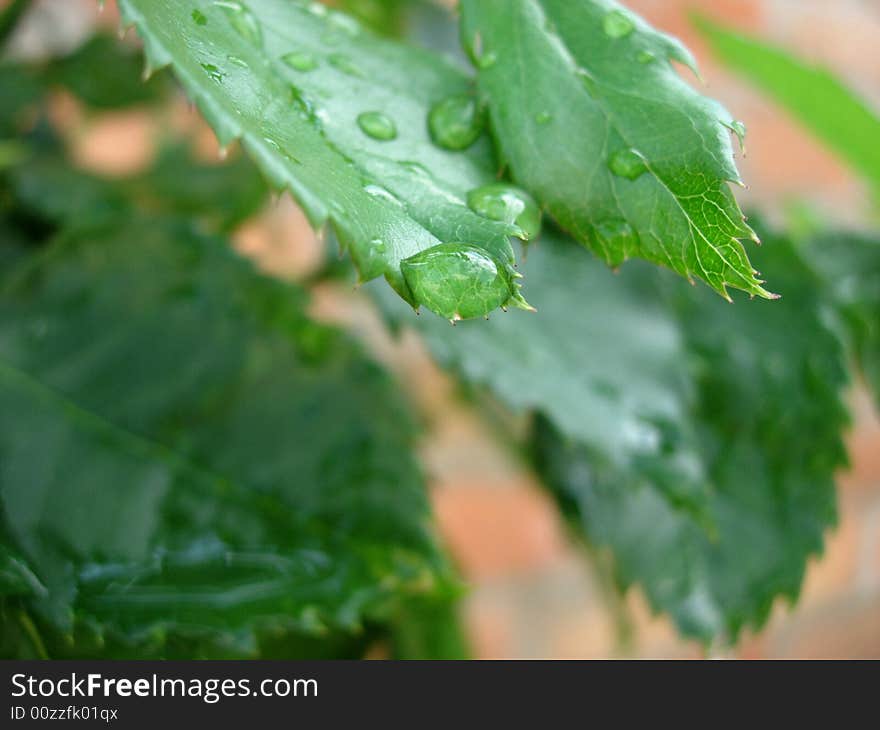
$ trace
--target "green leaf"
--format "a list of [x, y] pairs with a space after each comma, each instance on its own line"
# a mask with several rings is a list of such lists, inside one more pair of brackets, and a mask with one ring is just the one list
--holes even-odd
[[726, 29], [702, 17], [697, 17], [695, 23], [713, 50], [724, 63], [750, 80], [782, 105], [821, 140], [851, 165], [880, 191], [880, 146], [876, 143], [880, 135], [880, 118], [868, 104], [826, 69], [809, 65], [781, 49]]
[[[402, 601], [446, 592], [448, 570], [427, 527], [428, 509], [421, 477], [412, 456], [413, 422], [388, 377], [339, 333], [305, 319], [301, 292], [258, 275], [219, 241], [167, 220], [129, 215], [69, 232], [43, 253], [28, 258], [0, 280], [0, 496], [3, 548], [27, 569], [2, 584], [17, 587], [2, 609], [27, 618], [50, 656], [248, 656], [313, 651], [365, 639], [363, 623], [386, 625]], [[31, 573], [43, 589], [21, 595]], [[0, 574], [9, 574], [11, 562], [3, 554]], [[32, 646], [23, 630], [18, 648]]]
[[733, 160], [730, 130], [742, 134], [744, 128], [717, 103], [698, 94], [675, 72], [671, 60], [693, 66], [692, 56], [675, 40], [652, 29], [641, 19], [612, 0], [462, 0], [462, 34], [478, 72], [479, 86], [488, 99], [493, 128], [502, 154], [516, 181], [525, 186], [568, 232], [613, 267], [635, 256], [665, 266], [687, 277], [699, 277], [724, 296], [728, 286], [768, 298], [739, 240], [753, 237], [727, 184], [741, 182]]
[[124, 210], [134, 209], [157, 214], [175, 214], [203, 220], [214, 230], [227, 232], [257, 212], [268, 198], [268, 188], [255, 166], [246, 157], [238, 156], [221, 164], [205, 164], [194, 161], [185, 145], [178, 144], [164, 148], [149, 169], [128, 178], [108, 178], [76, 169], [57, 156], [44, 153], [9, 171], [8, 177], [11, 193], [17, 205], [32, 214], [58, 225], [99, 217], [112, 216]]
[[[384, 275], [401, 296], [415, 306], [419, 304], [401, 270], [402, 261], [440, 244], [460, 241], [483, 250], [503, 270], [513, 265], [509, 236], [521, 232], [516, 226], [477, 215], [466, 206], [466, 192], [491, 180], [495, 171], [491, 149], [484, 138], [465, 153], [445, 150], [431, 143], [426, 119], [432, 105], [448, 97], [469, 94], [468, 77], [448, 63], [429, 54], [379, 39], [349, 17], [315, 3], [257, 0], [248, 3], [156, 0], [124, 0], [120, 4], [126, 20], [135, 24], [144, 40], [149, 66], [156, 69], [169, 63], [224, 145], [238, 138], [277, 188], [289, 188], [316, 227], [329, 220], [353, 259], [363, 281]], [[508, 296], [518, 293], [513, 284]]]
[[[453, 329], [425, 319], [408, 318], [423, 333], [433, 354], [469, 384], [482, 386], [513, 411], [536, 413], [532, 442], [537, 469], [588, 541], [611, 550], [620, 586], [641, 585], [654, 609], [671, 614], [682, 632], [701, 639], [734, 638], [745, 625], [761, 626], [776, 596], [796, 597], [808, 556], [821, 550], [824, 531], [835, 521], [833, 471], [846, 460], [840, 435], [847, 418], [841, 395], [846, 379], [841, 345], [822, 321], [818, 282], [801, 263], [788, 241], [770, 235], [758, 259], [781, 285], [782, 301], [727, 304], [707, 291], [681, 287], [665, 273], [637, 263], [615, 276], [598, 262], [578, 254], [571, 242], [549, 234], [529, 253], [528, 266], [541, 319], [512, 312], [475, 327], [465, 323]], [[404, 316], [399, 307], [391, 314], [399, 324]]]
[[826, 232], [813, 236], [801, 244], [802, 257], [823, 282], [827, 298], [836, 314], [837, 324], [841, 327], [852, 354], [873, 390], [880, 405], [880, 237], [875, 233], [845, 232]]

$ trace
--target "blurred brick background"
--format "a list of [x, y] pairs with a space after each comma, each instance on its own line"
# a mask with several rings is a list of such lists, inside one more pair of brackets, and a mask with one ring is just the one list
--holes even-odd
[[[668, 620], [652, 617], [639, 593], [633, 591], [622, 604], [613, 605], [600, 577], [567, 538], [555, 510], [532, 476], [494, 439], [489, 427], [456, 398], [455, 385], [435, 368], [413, 335], [393, 342], [356, 293], [323, 286], [315, 292], [315, 313], [349, 325], [395, 371], [421, 408], [427, 427], [421, 446], [440, 529], [471, 589], [462, 609], [477, 657], [700, 657], [700, 648], [677, 638]], [[697, 54], [711, 94], [749, 125], [748, 155], [740, 164], [750, 188], [740, 196], [743, 203], [778, 215], [790, 201], [803, 201], [835, 221], [856, 224], [867, 219], [868, 199], [865, 187], [778, 107], [714, 63], [688, 22], [688, 13], [695, 9], [728, 24], [787, 46], [806, 58], [830, 67], [880, 109], [880, 0], [629, 0], [628, 4], [660, 28], [681, 37]], [[829, 535], [825, 556], [812, 561], [801, 600], [794, 610], [779, 605], [767, 629], [757, 636], [747, 635], [732, 655], [747, 657], [880, 657], [880, 423], [869, 397], [858, 389], [851, 394], [855, 425], [849, 437], [853, 469], [840, 477], [840, 527]], [[140, 110], [94, 116], [84, 113], [72, 99], [60, 94], [53, 102], [53, 115], [81, 163], [104, 173], [119, 174], [139, 168], [151, 155], [162, 127], [186, 131], [206, 158], [216, 160], [217, 148], [211, 134], [184, 102], [160, 117]], [[320, 246], [296, 207], [285, 197], [236, 234], [237, 244], [270, 271], [294, 277], [312, 269], [320, 258]], [[74, 47], [96, 22], [114, 28], [117, 18], [112, 1], [100, 17], [92, 0], [42, 0], [28, 29], [17, 41], [22, 49], [39, 50], [50, 36], [55, 47]], [[628, 638], [621, 638], [621, 622], [628, 625]]]

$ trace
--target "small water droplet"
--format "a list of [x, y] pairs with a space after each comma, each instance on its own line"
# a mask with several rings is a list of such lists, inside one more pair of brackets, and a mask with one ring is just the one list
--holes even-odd
[[331, 65], [338, 70], [350, 76], [360, 78], [364, 77], [361, 71], [347, 55], [335, 53], [328, 56], [328, 60]]
[[645, 50], [641, 50], [637, 55], [637, 59], [640, 64], [645, 65], [649, 64], [655, 61], [656, 57], [654, 53]]
[[439, 102], [431, 108], [428, 119], [429, 131], [434, 142], [441, 147], [451, 150], [463, 150], [471, 146], [482, 133], [484, 126], [484, 117], [475, 100], [467, 96], [453, 96]]
[[582, 85], [591, 96], [595, 97], [597, 92], [597, 82], [590, 72], [580, 67], [576, 72], [576, 74], [580, 79]]
[[368, 111], [360, 114], [357, 118], [358, 125], [365, 134], [374, 139], [384, 141], [389, 141], [395, 139], [397, 135], [397, 130], [393, 120], [383, 113], [376, 111]]
[[208, 63], [202, 63], [201, 66], [206, 71], [210, 78], [218, 83], [222, 83], [225, 75], [216, 65]]
[[470, 56], [475, 66], [480, 69], [487, 69], [496, 63], [497, 59], [497, 55], [491, 51], [484, 50], [481, 33], [477, 33], [474, 37], [470, 49]]
[[205, 26], [208, 21], [207, 17], [198, 9], [194, 9], [191, 15], [192, 19], [197, 25], [201, 26]]
[[626, 37], [632, 33], [635, 27], [633, 20], [627, 13], [621, 10], [615, 9], [607, 13], [603, 19], [603, 29], [606, 35], [613, 39], [617, 39]]
[[382, 239], [371, 239], [370, 244], [374, 253], [378, 253], [380, 254], [385, 253], [387, 247], [385, 243]]
[[616, 175], [630, 180], [634, 180], [641, 176], [647, 169], [647, 162], [642, 154], [636, 150], [631, 148], [624, 148], [617, 151], [611, 155], [608, 161], [609, 169]]
[[546, 124], [553, 120], [553, 115], [546, 111], [540, 111], [535, 116], [535, 121], [539, 124]]
[[281, 59], [284, 64], [293, 69], [300, 72], [307, 72], [313, 70], [318, 67], [318, 62], [313, 55], [306, 52], [298, 51], [293, 51], [284, 55]]
[[235, 0], [214, 0], [214, 5], [223, 9], [233, 28], [246, 40], [256, 46], [262, 45], [262, 32], [259, 22], [250, 10], [242, 3]]
[[364, 185], [364, 192], [373, 197], [381, 199], [399, 206], [403, 205], [401, 201], [389, 191], [383, 187], [373, 184]]
[[492, 183], [469, 191], [467, 199], [468, 206], [478, 215], [515, 226], [518, 230], [517, 235], [524, 240], [530, 240], [539, 233], [541, 225], [541, 211], [537, 204], [525, 191], [505, 183]]
[[356, 35], [360, 32], [360, 25], [356, 19], [344, 13], [336, 12], [332, 12], [329, 17], [330, 22], [333, 26], [342, 31], [347, 35], [352, 37]]
[[233, 55], [228, 55], [227, 60], [232, 64], [241, 68], [249, 68], [248, 63], [243, 59], [237, 56]]
[[323, 4], [319, 2], [310, 2], [306, 7], [307, 11], [311, 14], [317, 17], [323, 17], [327, 15], [328, 11], [327, 7]]
[[620, 263], [636, 253], [639, 240], [637, 234], [627, 221], [621, 218], [613, 218], [602, 221], [595, 226], [595, 231], [601, 247], [605, 249], [608, 256], [616, 262]]

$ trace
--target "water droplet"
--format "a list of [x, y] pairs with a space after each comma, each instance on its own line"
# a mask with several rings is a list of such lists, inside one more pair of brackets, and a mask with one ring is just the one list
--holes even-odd
[[249, 68], [248, 63], [243, 59], [237, 56], [233, 55], [228, 55], [227, 60], [232, 64], [241, 68]]
[[497, 55], [493, 52], [484, 49], [481, 33], [477, 33], [474, 38], [470, 48], [470, 56], [475, 66], [480, 69], [487, 69], [496, 63]]
[[341, 30], [346, 34], [350, 36], [356, 36], [360, 31], [360, 25], [356, 19], [343, 13], [338, 12], [334, 12], [329, 15], [329, 20], [332, 25]]
[[201, 26], [205, 26], [208, 21], [207, 17], [198, 9], [194, 9], [191, 15], [192, 19], [197, 25]]
[[627, 13], [621, 10], [612, 10], [606, 14], [603, 20], [603, 29], [606, 35], [613, 39], [623, 38], [631, 34], [635, 27], [633, 20]]
[[202, 63], [201, 65], [203, 69], [207, 72], [211, 79], [219, 83], [222, 83], [225, 75], [216, 65], [208, 63]]
[[590, 72], [583, 68], [579, 68], [576, 73], [585, 89], [590, 95], [595, 97], [597, 93], [597, 82]]
[[467, 198], [468, 206], [475, 212], [483, 217], [513, 225], [518, 229], [516, 235], [524, 240], [530, 240], [539, 233], [541, 225], [541, 212], [536, 202], [524, 191], [511, 185], [503, 183], [492, 183], [469, 191]]
[[546, 124], [553, 120], [553, 115], [546, 111], [541, 111], [535, 115], [535, 121], [539, 124]]
[[393, 120], [383, 113], [375, 111], [361, 113], [357, 118], [358, 125], [363, 132], [374, 139], [385, 141], [394, 140], [397, 135], [397, 130]]
[[327, 7], [323, 4], [319, 2], [312, 2], [307, 5], [306, 9], [309, 13], [317, 17], [323, 17], [327, 15], [328, 11]]
[[631, 148], [625, 148], [617, 151], [611, 155], [608, 161], [609, 169], [616, 175], [630, 180], [634, 180], [641, 176], [647, 169], [647, 162], [642, 154], [636, 150]]
[[493, 52], [489, 51], [476, 58], [477, 67], [482, 70], [488, 69], [496, 63], [497, 59], [497, 55]]
[[281, 59], [284, 64], [293, 69], [300, 72], [307, 72], [317, 68], [318, 63], [314, 56], [306, 52], [294, 51], [284, 55]]
[[656, 57], [654, 53], [645, 50], [641, 50], [637, 55], [637, 59], [640, 64], [646, 65], [651, 63], [655, 61]]
[[401, 263], [401, 270], [416, 302], [452, 321], [484, 316], [498, 307], [509, 303], [526, 308], [530, 308], [519, 293], [512, 267], [497, 261], [484, 249], [465, 243], [444, 243], [420, 252]]
[[601, 248], [605, 249], [606, 257], [612, 262], [618, 264], [635, 254], [638, 247], [639, 240], [637, 234], [627, 221], [621, 218], [613, 218], [602, 221], [595, 226], [595, 230]]
[[350, 76], [362, 78], [363, 74], [360, 70], [349, 57], [343, 54], [332, 54], [327, 58], [330, 64], [337, 69]]
[[380, 254], [385, 253], [387, 247], [385, 243], [382, 239], [371, 239], [370, 244], [374, 253], [378, 253]]
[[481, 134], [484, 127], [484, 117], [475, 100], [467, 96], [454, 96], [443, 100], [434, 105], [430, 111], [428, 119], [429, 129], [433, 141], [441, 147], [451, 150], [463, 150], [471, 146]]
[[235, 0], [215, 0], [214, 5], [223, 9], [230, 23], [237, 32], [246, 40], [254, 45], [258, 46], [262, 44], [262, 33], [260, 25], [257, 19], [244, 4]]
[[375, 198], [381, 199], [401, 207], [403, 206], [402, 202], [388, 190], [378, 185], [372, 184], [368, 184], [362, 189], [369, 195]]

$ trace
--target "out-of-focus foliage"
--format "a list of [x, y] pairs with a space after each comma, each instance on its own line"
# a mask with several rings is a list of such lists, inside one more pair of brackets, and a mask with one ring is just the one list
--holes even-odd
[[198, 235], [185, 224], [130, 216], [68, 231], [45, 252], [20, 262], [0, 283], [0, 488], [8, 549], [24, 572], [3, 589], [37, 627], [49, 655], [169, 655], [180, 642], [197, 654], [258, 654], [271, 636], [356, 636], [365, 621], [387, 619], [399, 597], [442, 590], [446, 570], [426, 526], [428, 511], [420, 476], [409, 452], [414, 426], [389, 379], [338, 333], [306, 320], [300, 292], [257, 275], [230, 253], [223, 241]]
[[672, 67], [673, 60], [695, 67], [689, 52], [676, 40], [654, 30], [639, 17], [611, 0], [462, 0], [462, 38], [478, 70], [479, 87], [488, 98], [493, 128], [501, 153], [515, 180], [528, 189], [573, 237], [614, 267], [635, 256], [668, 267], [689, 278], [699, 277], [725, 297], [727, 286], [767, 297], [739, 239], [753, 238], [728, 184], [741, 181], [732, 156], [731, 131], [744, 135], [744, 129], [720, 104], [695, 92]]
[[880, 403], [880, 236], [875, 233], [843, 232], [827, 232], [812, 236], [801, 244], [802, 250], [824, 285], [827, 299], [837, 317], [837, 321], [855, 359], [873, 390], [878, 403]]
[[[762, 626], [775, 596], [797, 597], [808, 556], [822, 551], [823, 532], [835, 522], [834, 470], [846, 461], [840, 434], [847, 420], [841, 394], [846, 382], [842, 346], [821, 319], [817, 283], [785, 239], [771, 235], [756, 258], [784, 292], [781, 302], [742, 301], [729, 305], [704, 290], [683, 289], [660, 272], [641, 266], [629, 267], [617, 276], [579, 255], [567, 241], [548, 235], [531, 251], [527, 263], [540, 317], [497, 315], [488, 323], [463, 323], [454, 329], [423, 318], [416, 323], [437, 358], [470, 384], [483, 386], [513, 410], [536, 412], [533, 446], [537, 469], [590, 542], [612, 550], [617, 580], [624, 586], [640, 584], [655, 609], [670, 613], [683, 633], [707, 640], [724, 635], [732, 640], [745, 625]], [[405, 315], [398, 307], [391, 315], [398, 324]]]
[[869, 181], [880, 196], [880, 118], [860, 97], [826, 69], [812, 66], [781, 49], [725, 28], [699, 16], [695, 23], [721, 60], [769, 94]]

